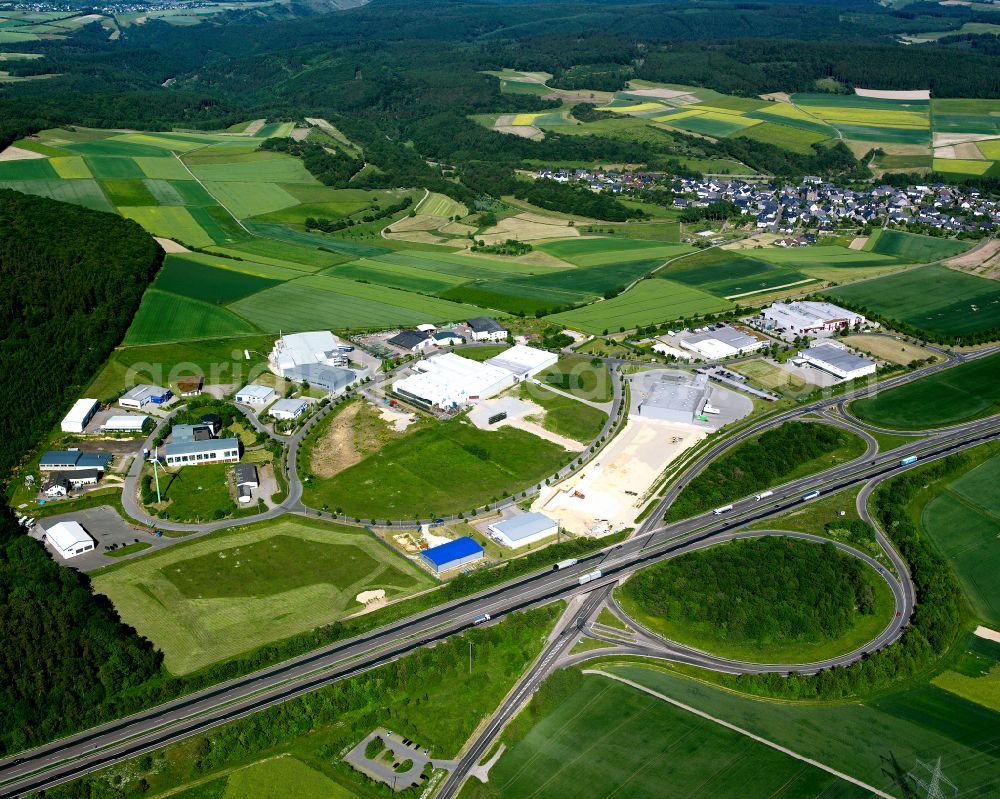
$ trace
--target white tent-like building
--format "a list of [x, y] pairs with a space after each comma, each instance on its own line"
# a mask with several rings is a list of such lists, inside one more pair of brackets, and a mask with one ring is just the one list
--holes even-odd
[[77, 521], [66, 521], [55, 524], [44, 532], [46, 540], [55, 551], [62, 557], [67, 559], [93, 550], [95, 546], [95, 541]]
[[496, 356], [486, 361], [487, 364], [507, 370], [521, 380], [534, 375], [557, 362], [558, 356], [553, 353], [525, 345], [519, 344], [508, 349]]

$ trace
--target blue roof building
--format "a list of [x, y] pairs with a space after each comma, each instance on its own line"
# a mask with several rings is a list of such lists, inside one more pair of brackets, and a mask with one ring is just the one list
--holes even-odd
[[428, 566], [437, 574], [480, 560], [484, 557], [484, 550], [475, 540], [469, 537], [463, 537], [425, 550], [421, 554]]

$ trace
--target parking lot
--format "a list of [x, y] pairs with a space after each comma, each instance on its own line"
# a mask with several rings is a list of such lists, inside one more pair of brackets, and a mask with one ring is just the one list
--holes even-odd
[[35, 537], [43, 538], [45, 530], [62, 521], [77, 521], [96, 542], [94, 550], [65, 560], [50, 549], [53, 558], [64, 565], [84, 571], [90, 571], [120, 560], [106, 555], [107, 548], [115, 543], [119, 547], [139, 541], [149, 543], [155, 548], [163, 545], [171, 539], [156, 539], [149, 533], [142, 532], [125, 522], [113, 508], [106, 506], [79, 510], [42, 519], [34, 531]]

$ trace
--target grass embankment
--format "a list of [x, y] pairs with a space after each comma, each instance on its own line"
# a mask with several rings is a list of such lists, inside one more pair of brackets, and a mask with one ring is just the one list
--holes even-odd
[[1000, 411], [1000, 380], [995, 379], [1000, 370], [1000, 353], [956, 366], [864, 399], [856, 400], [849, 405], [850, 412], [861, 420], [889, 429], [908, 430], [922, 430], [951, 425], [986, 417]]
[[[332, 685], [264, 711], [51, 790], [48, 795], [60, 799], [88, 794], [122, 798], [148, 792], [159, 794], [181, 790], [184, 797], [279, 796], [306, 799], [390, 796], [390, 792], [344, 764], [340, 755], [376, 727], [385, 726], [431, 750], [432, 757], [454, 757], [485, 714], [494, 709], [538, 652], [563, 606], [558, 604], [510, 616], [498, 625], [474, 629], [360, 676]], [[403, 798], [420, 796], [424, 783], [395, 795]], [[470, 644], [473, 654], [471, 671], [468, 656]]]
[[747, 440], [714, 461], [682, 490], [666, 514], [667, 522], [694, 516], [764, 489], [819, 472], [860, 457], [866, 450], [865, 440], [843, 429], [829, 425], [801, 422], [787, 422], [780, 426]]
[[893, 616], [894, 601], [890, 589], [874, 571], [852, 556], [840, 552], [831, 545], [777, 537], [739, 540], [690, 553], [638, 572], [618, 590], [617, 597], [624, 610], [643, 625], [666, 638], [728, 658], [767, 663], [810, 663], [852, 651], [877, 636]]
[[855, 501], [863, 486], [858, 486], [835, 493], [823, 496], [815, 500], [797, 505], [782, 514], [749, 524], [749, 530], [785, 530], [816, 535], [847, 544], [882, 562], [888, 568], [892, 567], [875, 538], [874, 530], [859, 517]]

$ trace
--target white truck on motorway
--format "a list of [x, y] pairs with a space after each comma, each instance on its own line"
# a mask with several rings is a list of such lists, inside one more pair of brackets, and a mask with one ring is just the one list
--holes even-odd
[[765, 498], [773, 496], [773, 491], [768, 490], [768, 491], [761, 492], [754, 495], [755, 501], [760, 501]]
[[578, 582], [579, 585], [583, 585], [603, 577], [601, 570], [598, 569], [587, 573], [579, 577]]
[[573, 558], [560, 561], [553, 565], [552, 570], [561, 570], [572, 566], [578, 564], [578, 559]]
[[721, 515], [726, 513], [732, 511], [734, 506], [731, 504], [714, 509], [713, 512], [714, 515]]
[[489, 613], [484, 613], [477, 616], [473, 619], [473, 624], [481, 624], [491, 620], [491, 617]]

